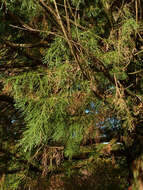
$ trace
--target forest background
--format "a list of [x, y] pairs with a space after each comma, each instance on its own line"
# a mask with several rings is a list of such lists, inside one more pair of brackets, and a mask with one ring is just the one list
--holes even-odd
[[93, 189], [127, 189], [143, 190], [143, 132], [142, 128], [143, 122], [143, 62], [143, 2], [139, 0], [51, 0], [0, 0], [0, 124], [0, 189], [5, 190], [36, 189]]

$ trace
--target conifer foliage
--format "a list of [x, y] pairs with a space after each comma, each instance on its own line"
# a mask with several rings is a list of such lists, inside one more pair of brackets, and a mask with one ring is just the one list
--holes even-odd
[[[4, 163], [3, 159], [7, 159], [7, 164], [4, 164], [2, 173], [1, 186], [2, 190], [19, 189], [24, 183], [25, 188], [29, 188], [32, 180], [29, 176], [29, 172], [37, 172], [45, 176], [52, 172], [72, 170], [74, 168], [87, 167], [88, 163], [93, 164], [97, 163], [97, 159], [107, 156], [113, 160], [113, 155], [120, 155], [127, 164], [129, 182], [128, 186], [139, 190], [143, 189], [143, 182], [139, 172], [143, 172], [142, 148], [143, 131], [142, 133], [143, 113], [143, 80], [142, 76], [143, 68], [142, 62], [143, 54], [142, 46], [143, 40], [143, 4], [141, 0], [123, 1], [111, 0], [49, 0], [0, 0], [0, 77], [0, 99], [1, 115], [0, 124], [1, 130], [0, 134], [2, 139], [0, 151], [2, 154], [0, 162]], [[102, 141], [109, 141], [109, 145], [103, 145]], [[77, 158], [81, 161], [79, 162], [72, 161]], [[122, 144], [118, 147], [117, 142]], [[5, 137], [10, 134], [10, 138]], [[126, 187], [120, 187], [122, 190]], [[7, 153], [9, 156], [5, 157]]]

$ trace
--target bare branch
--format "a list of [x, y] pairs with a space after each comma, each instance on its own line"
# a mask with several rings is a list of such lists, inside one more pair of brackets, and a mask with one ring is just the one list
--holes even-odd
[[11, 42], [7, 40], [3, 40], [4, 42], [4, 43], [0, 45], [0, 48], [10, 47], [19, 48], [28, 48], [43, 47], [49, 47], [49, 43], [41, 41], [36, 43], [23, 44], [19, 44]]

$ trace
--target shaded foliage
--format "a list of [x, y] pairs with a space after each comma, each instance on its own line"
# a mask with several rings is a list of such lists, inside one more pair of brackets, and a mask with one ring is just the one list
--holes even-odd
[[[126, 164], [127, 174], [123, 173], [126, 180], [128, 174], [128, 185], [132, 185], [133, 189], [142, 189], [143, 182], [140, 173], [142, 173], [142, 141], [143, 99], [142, 95], [143, 89], [143, 82], [142, 75], [143, 69], [142, 62], [143, 22], [142, 2], [140, 0], [128, 1], [101, 1], [97, 0], [89, 1], [81, 0], [59, 1], [53, 0], [49, 1], [37, 0], [16, 0], [10, 1], [0, 0], [0, 17], [1, 21], [0, 28], [0, 90], [1, 124], [0, 131], [1, 139], [0, 143], [1, 149], [1, 161], [3, 169], [1, 183], [3, 189], [18, 189], [21, 185], [28, 189], [34, 178], [33, 172], [37, 172], [47, 177], [50, 173], [63, 173], [71, 170], [70, 166], [67, 162], [74, 165], [75, 169], [79, 164], [73, 161], [80, 160], [82, 168], [90, 164], [94, 168], [95, 163], [100, 157], [99, 169], [106, 167], [106, 162], [102, 164], [102, 160], [110, 158], [117, 160], [121, 156], [120, 166], [122, 170], [122, 158]], [[111, 178], [115, 179], [115, 183], [105, 185], [104, 189], [112, 189], [119, 181], [111, 175]], [[124, 181], [119, 185], [119, 189], [125, 189], [126, 185]], [[101, 142], [109, 141], [107, 145]], [[86, 158], [88, 162], [84, 162]], [[110, 172], [114, 175], [114, 171]], [[96, 187], [100, 189], [104, 187]]]

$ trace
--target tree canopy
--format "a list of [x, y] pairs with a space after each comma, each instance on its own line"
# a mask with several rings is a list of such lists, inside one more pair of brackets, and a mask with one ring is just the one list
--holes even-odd
[[[0, 34], [0, 109], [0, 132], [1, 136], [0, 145], [0, 161], [2, 164], [2, 169], [0, 173], [2, 177], [1, 184], [2, 189], [17, 189], [24, 185], [26, 189], [30, 183], [30, 177], [28, 172], [36, 172], [45, 176], [55, 172], [68, 171], [74, 168], [83, 168], [89, 166], [93, 167], [98, 161], [98, 159], [111, 158], [113, 164], [114, 158], [118, 163], [119, 157], [125, 161], [128, 172], [128, 186], [133, 189], [143, 190], [142, 174], [143, 170], [142, 149], [143, 132], [142, 128], [143, 120], [143, 67], [142, 63], [143, 53], [143, 3], [139, 0], [134, 0], [130, 1], [126, 0], [91, 0], [49, 0], [0, 0]], [[109, 144], [103, 144], [106, 140]]]

